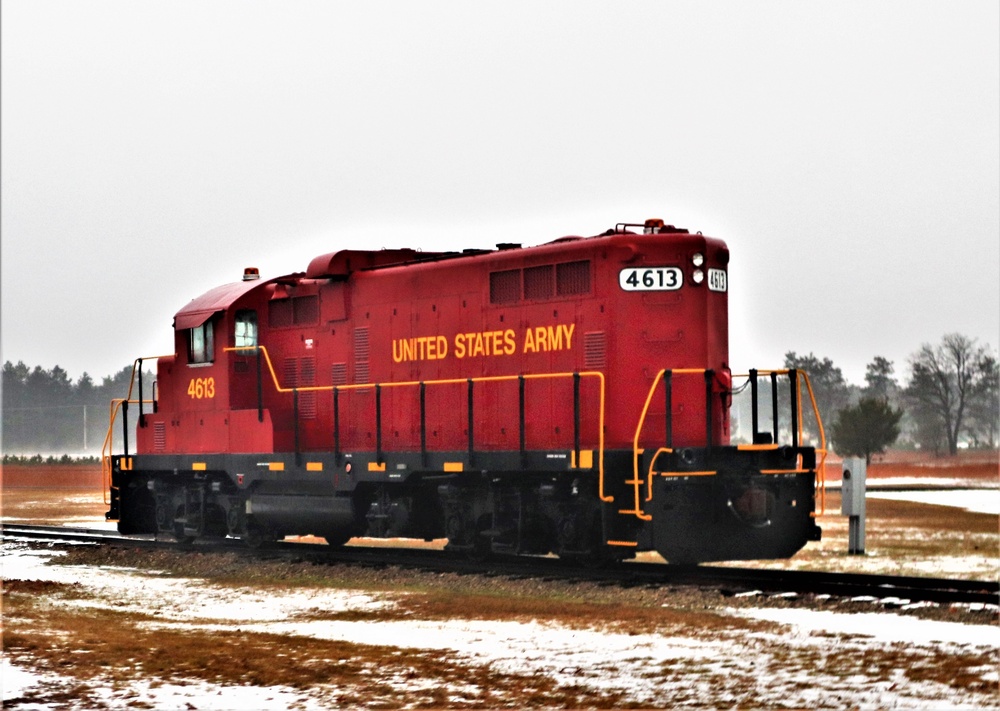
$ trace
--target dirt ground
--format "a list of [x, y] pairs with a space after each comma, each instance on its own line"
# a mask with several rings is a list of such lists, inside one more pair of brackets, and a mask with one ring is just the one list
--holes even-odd
[[[1000, 539], [997, 516], [924, 503], [867, 498], [865, 556], [848, 555], [848, 520], [840, 514], [840, 460], [835, 458], [828, 463], [827, 481], [832, 483], [825, 496], [826, 510], [817, 517], [824, 539], [809, 545], [789, 560], [748, 563], [756, 566], [912, 575], [932, 575], [978, 579], [995, 579], [1000, 568]], [[82, 526], [105, 524], [106, 501], [99, 464], [87, 465], [5, 465], [0, 472], [0, 515], [9, 522]], [[995, 487], [1000, 485], [1000, 469], [997, 452], [965, 452], [956, 457], [922, 458], [915, 452], [891, 452], [869, 466], [870, 483], [883, 485], [902, 480], [944, 481], [966, 487]], [[385, 541], [354, 540], [353, 545], [388, 545]], [[656, 554], [639, 554], [645, 559], [658, 560]]]
[[[876, 456], [868, 468], [867, 475], [870, 480], [880, 480], [904, 478], [930, 478], [957, 479], [972, 484], [976, 482], [1000, 482], [1000, 460], [996, 451], [969, 451], [961, 452], [956, 456], [929, 456], [918, 451], [891, 451], [883, 455]], [[839, 481], [841, 476], [841, 458], [831, 454], [827, 460], [827, 480], [832, 481]]]
[[[996, 610], [917, 607], [903, 615], [886, 613], [871, 603], [723, 597], [720, 593], [684, 589], [634, 590], [482, 576], [443, 576], [390, 569], [321, 568], [279, 561], [248, 563], [239, 557], [74, 546], [60, 552], [63, 572], [7, 575], [26, 559], [53, 553], [5, 544], [3, 603], [4, 676], [25, 680], [17, 692], [4, 691], [4, 708], [213, 708], [626, 707], [675, 706], [979, 708], [997, 697]], [[824, 537], [786, 561], [761, 561], [762, 566], [996, 579], [1000, 560], [998, 516], [945, 506], [869, 498], [867, 555], [847, 555], [847, 520], [839, 514], [839, 492], [831, 490], [819, 521]], [[90, 526], [104, 523], [105, 504], [99, 467], [4, 467], [0, 506], [4, 522]], [[931, 477], [977, 487], [996, 485], [997, 463], [960, 457], [947, 464], [910, 461], [876, 463], [869, 471], [870, 479], [917, 477], [932, 467]], [[834, 627], [803, 637], [785, 616], [802, 614], [833, 621]], [[905, 631], [883, 640], [869, 631], [904, 619]], [[930, 635], [943, 641], [910, 641], [923, 625], [938, 625]], [[339, 612], [335, 601], [346, 595], [355, 602]], [[763, 620], [773, 612], [784, 622], [778, 625]], [[354, 632], [338, 638], [336, 630], [349, 625]], [[969, 641], [949, 642], [943, 632]], [[260, 606], [267, 621], [255, 621]]]
[[14, 465], [8, 464], [0, 467], [0, 490], [37, 487], [42, 488], [93, 488], [100, 489], [102, 485], [102, 473], [100, 464], [64, 464]]

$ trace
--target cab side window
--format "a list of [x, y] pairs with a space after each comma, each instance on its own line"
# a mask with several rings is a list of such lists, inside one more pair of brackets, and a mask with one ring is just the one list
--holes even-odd
[[248, 310], [241, 310], [236, 313], [235, 324], [235, 345], [237, 348], [246, 347], [256, 347], [258, 343], [257, 316], [256, 311]]
[[189, 362], [193, 364], [200, 363], [209, 363], [214, 361], [214, 334], [212, 321], [209, 320], [204, 323], [189, 330]]

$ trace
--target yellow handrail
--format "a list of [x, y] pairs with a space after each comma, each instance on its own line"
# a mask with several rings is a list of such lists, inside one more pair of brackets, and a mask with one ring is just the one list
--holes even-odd
[[[801, 370], [805, 382], [817, 423], [820, 440], [820, 447], [815, 451], [820, 454], [820, 460], [817, 464], [816, 471], [816, 483], [820, 491], [820, 509], [818, 514], [825, 514], [825, 466], [827, 454], [825, 431], [808, 374]], [[801, 405], [801, 390], [797, 394], [800, 406], [798, 407], [799, 415], [800, 441], [802, 428], [801, 423], [802, 410]]]
[[[224, 347], [225, 352], [253, 350], [262, 352], [275, 389], [278, 393], [305, 392], [369, 389], [377, 385], [381, 387], [393, 387], [454, 384], [472, 382], [489, 382], [512, 381], [523, 377], [525, 380], [561, 378], [576, 375], [595, 378], [599, 380], [598, 446], [599, 494], [605, 502], [613, 499], [604, 495], [604, 428], [606, 383], [604, 374], [596, 371], [496, 376], [487, 376], [419, 381], [407, 381], [345, 385], [286, 387], [282, 386], [266, 347], [261, 346]], [[135, 380], [135, 369], [140, 361], [170, 356], [135, 358], [127, 398], [111, 400], [108, 429], [102, 448], [102, 474], [105, 504], [110, 504], [109, 497], [111, 486], [111, 452], [114, 426], [123, 403], [136, 404], [137, 400], [131, 399]], [[145, 404], [153, 401], [144, 399]]]
[[[641, 412], [633, 440], [633, 478], [631, 482], [625, 482], [633, 484], [635, 492], [635, 509], [631, 512], [642, 520], [648, 521], [653, 518], [643, 512], [640, 505], [640, 490], [641, 482], [639, 478], [639, 458], [641, 450], [638, 443], [648, 410], [657, 386], [665, 374], [667, 369], [661, 369], [655, 377]], [[671, 373], [682, 374], [704, 373], [707, 369], [676, 369]], [[663, 452], [658, 451], [656, 456]]]
[[412, 387], [422, 385], [434, 385], [463, 384], [469, 382], [493, 382], [514, 381], [522, 378], [526, 380], [563, 378], [575, 376], [597, 378], [599, 382], [598, 449], [599, 495], [604, 501], [610, 501], [614, 498], [604, 496], [604, 428], [605, 406], [605, 377], [602, 372], [592, 371], [527, 374], [520, 375], [484, 376], [468, 378], [456, 378], [416, 381], [399, 381], [345, 385], [283, 387], [279, 380], [266, 346], [224, 347], [225, 352], [253, 350], [261, 352], [264, 357], [276, 391], [280, 393], [301, 392], [325, 392], [366, 389], [377, 386], [385, 388], [392, 387]]
[[[109, 420], [109, 426], [101, 449], [102, 479], [104, 495], [104, 501], [106, 505], [110, 504], [111, 474], [111, 455], [113, 435], [113, 430], [117, 417], [123, 403], [138, 404], [138, 400], [132, 400], [132, 393], [135, 382], [135, 374], [138, 364], [142, 361], [174, 356], [175, 353], [155, 356], [134, 358], [127, 396], [119, 399], [112, 399], [110, 403]], [[143, 404], [153, 403], [153, 399], [143, 400]]]
[[[644, 513], [640, 504], [642, 480], [640, 476], [639, 459], [644, 450], [639, 446], [639, 441], [653, 396], [667, 369], [662, 369], [656, 375], [650, 388], [638, 420], [633, 441], [633, 478], [625, 483], [634, 486], [635, 504], [634, 510], [624, 510], [620, 513], [634, 514], [639, 519], [647, 521], [653, 518], [649, 515]], [[809, 377], [805, 371], [796, 370], [802, 376], [808, 392], [819, 431], [820, 447], [815, 450], [821, 457], [816, 467], [816, 483], [820, 491], [820, 513], [825, 513], [825, 464], [827, 453], [825, 433]], [[661, 447], [653, 455], [647, 477], [647, 496], [644, 501], [652, 500], [653, 463], [661, 454], [673, 452], [673, 448]], [[797, 387], [796, 392], [797, 428], [799, 442], [803, 440], [803, 413], [801, 387]], [[705, 373], [707, 369], [672, 369], [672, 374], [692, 374]], [[790, 369], [756, 371], [758, 376], [774, 374], [779, 375], [789, 375]], [[740, 445], [739, 449], [777, 449], [777, 444], [769, 445]], [[733, 374], [732, 378], [750, 377], [746, 374]], [[802, 472], [801, 454], [796, 470]], [[699, 475], [707, 475], [707, 472], [695, 472]]]

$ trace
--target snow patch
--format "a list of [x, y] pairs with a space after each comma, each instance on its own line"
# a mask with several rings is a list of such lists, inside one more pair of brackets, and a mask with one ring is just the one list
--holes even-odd
[[1000, 489], [993, 488], [987, 489], [978, 489], [926, 491], [866, 491], [866, 497], [876, 499], [903, 501], [959, 508], [974, 513], [981, 513], [995, 515], [1000, 515]]
[[878, 643], [902, 643], [925, 646], [941, 644], [967, 646], [989, 650], [1000, 648], [1000, 628], [989, 625], [975, 625], [923, 619], [886, 613], [848, 613], [803, 609], [765, 608], [728, 609], [730, 615], [791, 626], [797, 635], [813, 635], [817, 633], [832, 633], [852, 636], [867, 637]]

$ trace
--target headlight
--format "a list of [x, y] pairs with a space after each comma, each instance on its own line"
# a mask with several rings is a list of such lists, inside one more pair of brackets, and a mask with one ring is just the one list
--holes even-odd
[[698, 269], [693, 272], [692, 277], [695, 284], [701, 284], [704, 280], [704, 271]]
[[701, 267], [704, 262], [704, 258], [703, 254], [699, 253], [695, 253], [692, 257], [692, 262], [695, 267]]

